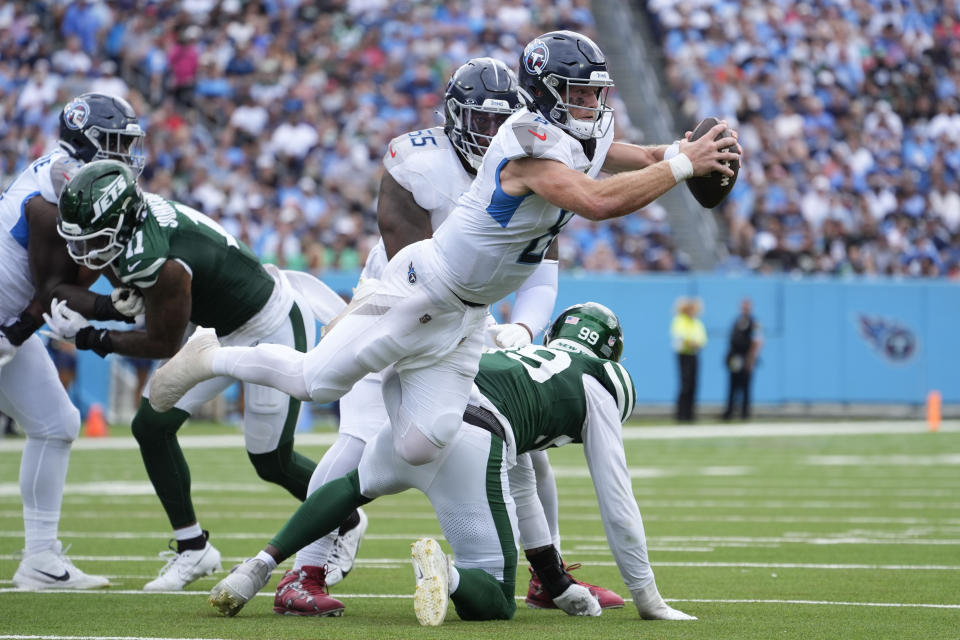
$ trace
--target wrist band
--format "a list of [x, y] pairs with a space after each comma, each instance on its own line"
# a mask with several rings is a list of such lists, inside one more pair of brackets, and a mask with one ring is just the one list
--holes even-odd
[[685, 180], [693, 176], [693, 165], [689, 158], [683, 153], [679, 153], [668, 161], [668, 162], [674, 178], [677, 183]]
[[112, 341], [109, 334], [109, 330], [88, 326], [79, 330], [74, 338], [75, 342], [76, 348], [82, 350], [91, 350], [101, 357], [105, 357], [109, 353], [113, 351]]
[[670, 160], [680, 153], [680, 140], [675, 141], [667, 147], [664, 153], [664, 160]]

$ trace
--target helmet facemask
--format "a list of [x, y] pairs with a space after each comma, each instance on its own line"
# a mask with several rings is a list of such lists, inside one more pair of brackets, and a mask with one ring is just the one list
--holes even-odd
[[[555, 103], [550, 112], [551, 119], [556, 125], [565, 130], [577, 139], [586, 140], [604, 137], [612, 123], [613, 108], [607, 105], [609, 91], [614, 85], [607, 72], [601, 71], [592, 71], [590, 79], [569, 78], [551, 74], [544, 77], [542, 83], [555, 99]], [[571, 95], [580, 87], [587, 87], [595, 92], [597, 106], [587, 106], [576, 104], [579, 99]]]
[[127, 165], [137, 177], [141, 174], [145, 166], [144, 133], [138, 122], [131, 106], [120, 97], [97, 93], [85, 93], [75, 98], [65, 105], [60, 117], [60, 128], [59, 145], [71, 156], [85, 163], [106, 159], [119, 161]]
[[57, 231], [66, 242], [69, 255], [76, 262], [94, 270], [102, 269], [111, 263], [126, 249], [135, 229], [145, 218], [147, 211], [143, 195], [131, 168], [123, 162], [116, 160], [98, 160], [87, 164], [78, 171], [65, 186], [58, 203]]
[[117, 217], [115, 225], [103, 228], [84, 234], [80, 226], [62, 221], [58, 227], [58, 233], [65, 239], [69, 255], [76, 262], [94, 270], [103, 269], [115, 260], [125, 248], [130, 239], [130, 229], [127, 223], [130, 218], [136, 219], [137, 215], [125, 214]]
[[446, 102], [445, 106], [449, 117], [453, 124], [450, 137], [452, 144], [473, 169], [479, 168], [490, 143], [500, 127], [515, 110], [506, 100], [486, 98], [482, 105], [466, 104], [451, 97]]
[[92, 160], [112, 159], [120, 161], [132, 168], [135, 176], [139, 176], [143, 171], [145, 165], [144, 142], [144, 133], [137, 125], [130, 125], [127, 130], [103, 130], [98, 127], [92, 127], [83, 133], [98, 149]]

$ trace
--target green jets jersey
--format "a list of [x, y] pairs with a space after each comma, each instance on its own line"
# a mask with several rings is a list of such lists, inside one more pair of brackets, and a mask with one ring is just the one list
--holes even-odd
[[274, 288], [274, 280], [264, 269], [250, 249], [226, 232], [219, 224], [196, 210], [153, 194], [144, 193], [147, 212], [146, 218], [135, 230], [126, 250], [111, 265], [115, 273], [124, 284], [144, 289], [153, 286], [158, 279], [160, 269], [167, 260], [176, 260], [190, 272], [192, 279], [192, 303], [190, 321], [198, 325], [215, 329], [219, 336], [227, 335], [237, 329], [264, 307]]
[[592, 376], [605, 387], [616, 401], [622, 423], [631, 415], [635, 401], [635, 389], [629, 373], [618, 363], [597, 358], [592, 355], [553, 347], [530, 345], [521, 348], [489, 352], [482, 356], [476, 383], [481, 392], [510, 421], [515, 437], [517, 454], [572, 442], [582, 442], [581, 434], [586, 416], [586, 400], [582, 376]]

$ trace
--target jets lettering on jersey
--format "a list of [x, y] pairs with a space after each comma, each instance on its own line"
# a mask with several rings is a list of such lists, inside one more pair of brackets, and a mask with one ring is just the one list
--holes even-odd
[[103, 214], [107, 210], [115, 203], [124, 189], [125, 183], [123, 175], [118, 174], [114, 181], [108, 186], [106, 190], [94, 203], [93, 208], [94, 214], [93, 221], [98, 220]]

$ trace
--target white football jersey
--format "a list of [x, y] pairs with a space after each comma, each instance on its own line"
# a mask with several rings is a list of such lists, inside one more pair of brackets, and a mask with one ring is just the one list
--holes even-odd
[[5, 324], [18, 317], [31, 301], [35, 291], [29, 268], [27, 251], [28, 241], [28, 225], [25, 213], [26, 202], [37, 195], [56, 205], [62, 187], [82, 164], [58, 148], [36, 160], [13, 181], [0, 195], [0, 324]]
[[[459, 196], [468, 189], [473, 179], [472, 175], [465, 170], [455, 149], [441, 126], [423, 130], [410, 132], [392, 139], [384, 156], [384, 167], [399, 185], [411, 193], [415, 201], [430, 214], [432, 230], [436, 230], [455, 207]], [[378, 278], [388, 261], [382, 238], [369, 254], [361, 278]]]
[[512, 115], [500, 128], [490, 145], [470, 189], [461, 196], [455, 209], [433, 235], [441, 276], [461, 299], [482, 304], [490, 304], [515, 291], [539, 265], [548, 247], [573, 214], [556, 206], [534, 193], [523, 196], [510, 196], [500, 188], [500, 172], [508, 161], [523, 157], [556, 160], [591, 177], [599, 174], [613, 139], [613, 122], [606, 123], [606, 136], [597, 140], [593, 157], [588, 159], [580, 142], [538, 114], [524, 109]]

